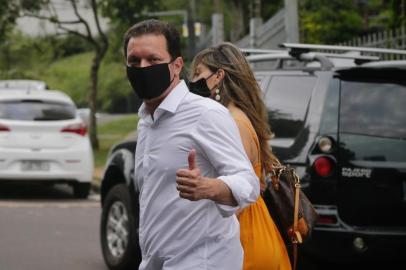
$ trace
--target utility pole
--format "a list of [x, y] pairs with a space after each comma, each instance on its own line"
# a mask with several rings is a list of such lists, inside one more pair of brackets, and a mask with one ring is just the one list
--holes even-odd
[[286, 28], [287, 40], [285, 41], [292, 43], [298, 43], [299, 41], [299, 33], [298, 12], [298, 0], [284, 0], [285, 10], [285, 24]]
[[219, 0], [214, 0], [214, 10], [215, 12], [213, 13], [221, 13], [221, 9], [220, 2]]
[[195, 25], [194, 27], [195, 21], [195, 12], [196, 8], [195, 4], [195, 0], [190, 0], [187, 12], [187, 19], [188, 39], [188, 59], [191, 61], [193, 59], [195, 52], [196, 48], [195, 31]]
[[250, 20], [250, 47], [253, 48], [257, 48], [259, 44], [258, 44], [257, 40], [258, 40], [257, 32], [258, 28], [262, 25], [263, 22], [261, 16], [261, 1], [259, 0], [254, 0], [251, 5], [251, 13], [252, 17]]
[[261, 0], [254, 0], [253, 7], [253, 17], [256, 18], [261, 18]]
[[212, 16], [212, 46], [215, 46], [224, 41], [224, 22], [223, 15], [221, 11], [221, 7], [220, 2], [219, 0], [214, 0], [214, 12]]

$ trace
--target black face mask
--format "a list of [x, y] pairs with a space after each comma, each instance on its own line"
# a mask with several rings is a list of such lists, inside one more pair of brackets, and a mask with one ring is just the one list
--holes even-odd
[[131, 67], [127, 66], [127, 76], [130, 83], [133, 89], [140, 99], [150, 99], [158, 97], [169, 87], [173, 80], [174, 79], [170, 80], [170, 73], [168, 65], [170, 63], [161, 63], [163, 64], [158, 64], [140, 68], [141, 67]]
[[216, 73], [215, 72], [206, 78], [202, 78], [194, 82], [189, 82], [189, 88], [190, 92], [205, 97], [210, 97], [211, 93], [211, 90], [208, 88], [207, 84], [207, 80], [212, 76]]

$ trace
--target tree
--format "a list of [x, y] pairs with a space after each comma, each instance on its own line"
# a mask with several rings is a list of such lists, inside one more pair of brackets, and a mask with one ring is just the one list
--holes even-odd
[[358, 6], [357, 1], [347, 0], [304, 0], [299, 2], [301, 34], [301, 41], [307, 43], [319, 43], [334, 44], [351, 39], [355, 36], [361, 34], [363, 30], [363, 19], [358, 10]]
[[301, 41], [307, 43], [318, 43], [333, 44], [353, 39], [355, 37], [391, 28], [395, 28], [400, 26], [405, 23], [406, 4], [406, 0], [300, 0], [299, 4], [301, 36]]
[[162, 6], [161, 0], [139, 0], [135, 1], [121, 0], [100, 0], [100, 5], [102, 12], [102, 16], [109, 18], [111, 22], [110, 25], [112, 32], [117, 33], [123, 33], [120, 35], [114, 35], [112, 42], [113, 52], [122, 51], [122, 37], [126, 30], [130, 27], [137, 22], [147, 18], [146, 14], [147, 12], [160, 10]]
[[[100, 11], [98, 8], [98, 4], [97, 0], [88, 0], [89, 7], [92, 12], [96, 26], [97, 34], [92, 33], [88, 18], [85, 18], [79, 13], [78, 0], [66, 0], [71, 6], [74, 12], [76, 18], [74, 20], [66, 21], [59, 18], [55, 8], [51, 0], [49, 0], [43, 3], [42, 7], [48, 11], [49, 15], [43, 15], [39, 12], [26, 12], [25, 15], [36, 18], [46, 20], [56, 25], [62, 32], [71, 34], [80, 37], [93, 47], [94, 55], [90, 69], [90, 90], [88, 94], [88, 101], [91, 113], [90, 118], [90, 128], [89, 130], [91, 142], [94, 149], [99, 149], [99, 144], [97, 134], [97, 125], [95, 116], [97, 111], [98, 79], [98, 74], [101, 63], [109, 47], [109, 42], [106, 33], [101, 29], [100, 20]], [[70, 28], [73, 25], [80, 25], [84, 27], [84, 31], [83, 32], [77, 29]]]
[[16, 20], [20, 15], [21, 10], [29, 10], [34, 11], [39, 9], [44, 0], [0, 0], [0, 42], [6, 40], [6, 36], [13, 28], [15, 26]]
[[6, 35], [14, 25], [19, 13], [19, 6], [13, 1], [4, 0], [0, 0], [0, 7], [1, 5], [0, 14], [0, 40], [4, 41]]

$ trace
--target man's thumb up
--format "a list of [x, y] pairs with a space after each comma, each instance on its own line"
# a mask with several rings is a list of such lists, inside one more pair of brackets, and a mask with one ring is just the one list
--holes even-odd
[[197, 168], [196, 163], [196, 150], [194, 149], [192, 149], [189, 154], [188, 157], [189, 170], [193, 170]]

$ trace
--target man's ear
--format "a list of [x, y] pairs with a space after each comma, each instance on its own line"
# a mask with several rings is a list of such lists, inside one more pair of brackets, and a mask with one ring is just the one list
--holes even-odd
[[175, 74], [180, 78], [180, 75], [184, 65], [184, 62], [182, 57], [178, 57], [173, 61], [173, 65], [175, 69], [174, 70]]

